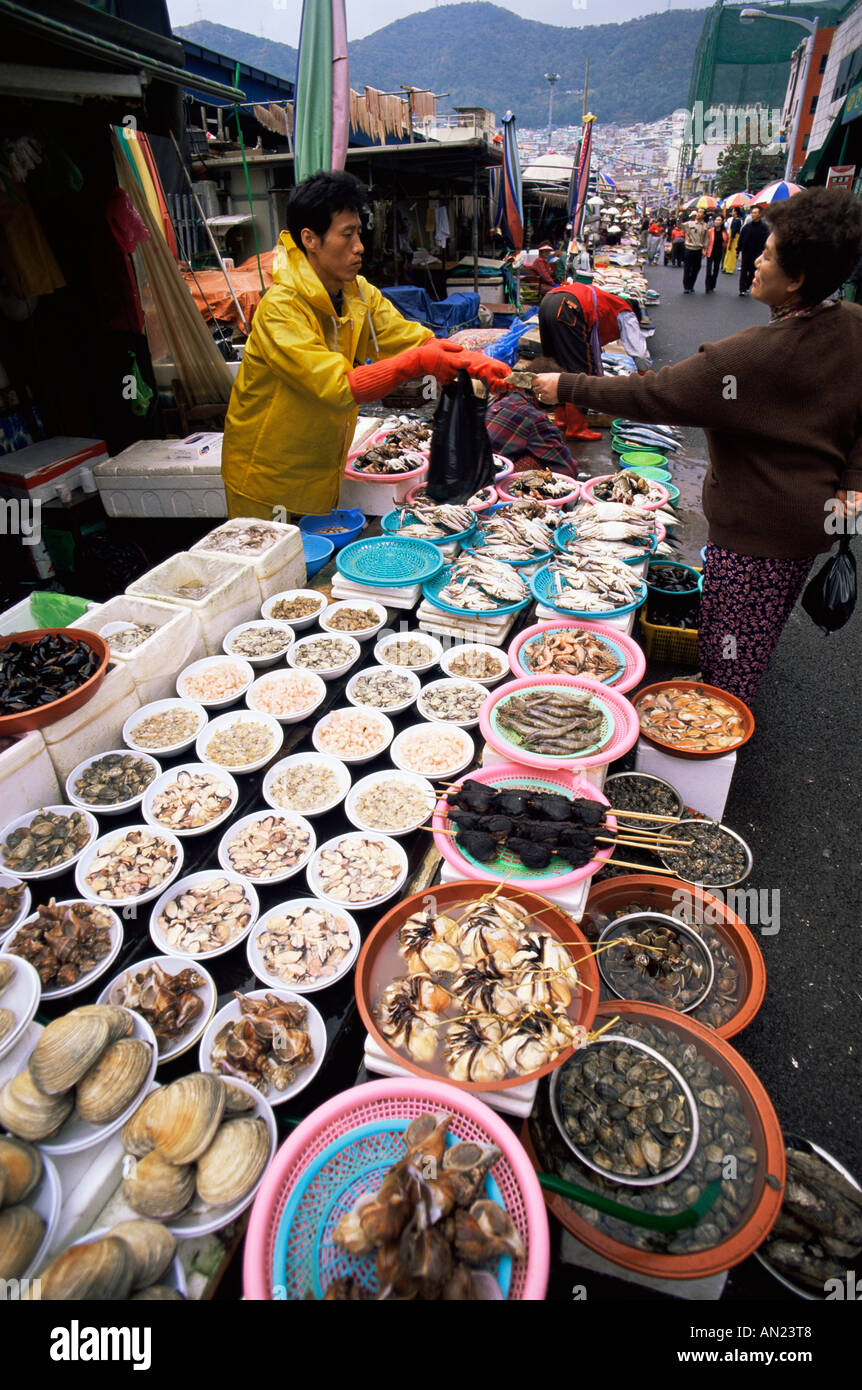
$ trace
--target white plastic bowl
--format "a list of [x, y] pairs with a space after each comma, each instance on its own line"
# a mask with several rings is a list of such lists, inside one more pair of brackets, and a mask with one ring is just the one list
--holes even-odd
[[[315, 674], [326, 680], [335, 679], [345, 674], [354, 665], [361, 655], [360, 643], [351, 634], [338, 633], [314, 634], [297, 640], [287, 656], [287, 665], [306, 674]], [[349, 647], [351, 655], [348, 660], [335, 667], [317, 668], [312, 669], [296, 659], [298, 654], [317, 642], [336, 640], [343, 642]]]
[[103, 758], [112, 754], [119, 754], [123, 756], [133, 756], [148, 763], [154, 770], [154, 780], [160, 776], [162, 769], [158, 761], [149, 754], [138, 752], [130, 753], [130, 749], [111, 749], [85, 759], [74, 769], [66, 779], [65, 788], [70, 804], [80, 809], [87, 810], [98, 816], [111, 816], [123, 814], [138, 805], [143, 799], [146, 793], [146, 789], [135, 796], [120, 803], [109, 805], [87, 802], [75, 794], [74, 787], [76, 783], [90, 766]]
[[0, 928], [0, 943], [4, 942], [8, 935], [18, 927], [31, 913], [32, 897], [29, 887], [16, 875], [0, 871], [0, 888], [8, 888], [23, 885], [24, 889], [20, 902], [18, 913], [14, 920], [4, 928]]
[[[226, 655], [246, 662], [255, 669], [263, 669], [273, 666], [283, 659], [295, 640], [294, 628], [286, 622], [274, 619], [254, 619], [237, 625], [230, 629], [223, 639], [222, 646]], [[275, 628], [284, 636], [284, 644], [273, 654], [257, 656], [249, 656], [232, 650], [232, 642], [242, 634], [256, 628], [270, 629]]]
[[[178, 880], [158, 898], [151, 911], [149, 929], [151, 937], [158, 949], [168, 955], [185, 958], [191, 963], [211, 960], [233, 949], [245, 939], [257, 919], [259, 911], [259, 900], [255, 890], [248, 880], [232, 871], [224, 870], [220, 868], [198, 872]], [[209, 950], [196, 953], [185, 952], [168, 941], [159, 925], [159, 918], [168, 903], [190, 889], [199, 888], [210, 882], [222, 878], [226, 878], [241, 886], [251, 909], [249, 922], [243, 930], [227, 943]]]
[[[402, 846], [392, 837], [380, 832], [355, 831], [337, 835], [319, 847], [309, 863], [306, 876], [309, 887], [314, 896], [335, 907], [356, 911], [377, 908], [401, 892], [408, 873], [408, 858]], [[338, 848], [346, 842], [369, 839], [386, 844], [392, 858], [399, 865], [399, 873], [392, 886], [388, 891], [373, 898], [358, 902], [336, 898], [325, 892], [320, 883], [318, 868], [322, 854]]]
[[[207, 712], [203, 705], [189, 700], [177, 698], [169, 698], [149, 703], [142, 707], [127, 719], [123, 725], [122, 734], [123, 741], [134, 751], [157, 756], [175, 755], [189, 749], [203, 730], [208, 720]], [[150, 717], [163, 713], [170, 709], [185, 709], [195, 713], [198, 719], [198, 725], [192, 733], [176, 743], [155, 748], [144, 748], [134, 741], [134, 731], [136, 727]]]
[[[7, 959], [13, 963], [14, 973], [4, 990], [2, 997], [2, 1007], [7, 1008], [14, 1014], [15, 1020], [9, 1032], [0, 1039], [0, 1059], [15, 1048], [37, 1012], [41, 996], [41, 983], [38, 973], [30, 963], [16, 956], [0, 954], [0, 960]], [[2, 1077], [4, 1083], [14, 1073]]]
[[202, 675], [209, 671], [214, 673], [221, 669], [238, 668], [243, 676], [243, 684], [228, 696], [200, 698], [198, 702], [208, 709], [224, 708], [237, 702], [250, 687], [254, 678], [254, 670], [248, 660], [237, 656], [216, 655], [200, 659], [190, 664], [181, 671], [176, 681], [177, 695], [182, 699], [193, 698], [186, 693], [186, 685], [189, 678]]
[[[375, 601], [362, 599], [333, 602], [319, 618], [319, 626], [325, 631], [338, 636], [350, 636], [361, 642], [367, 640], [380, 631], [388, 619], [388, 612], [383, 605]], [[332, 626], [332, 619], [335, 614], [344, 609], [359, 609], [373, 611], [376, 615], [376, 621], [366, 628], [348, 631]]]
[[[429, 670], [440, 661], [443, 651], [443, 645], [437, 638], [419, 630], [403, 632], [388, 632], [378, 640], [374, 648], [374, 659], [382, 665], [417, 673]], [[413, 640], [427, 646], [432, 654], [431, 659], [417, 666], [405, 666], [387, 658], [384, 654], [385, 649], [396, 642], [404, 642]]]
[[[145, 821], [150, 825], [159, 829], [167, 829], [181, 837], [194, 837], [213, 830], [231, 816], [238, 802], [239, 790], [236, 782], [229, 772], [214, 765], [192, 762], [181, 764], [162, 773], [149, 787], [144, 796], [141, 810]], [[153, 808], [157, 796], [174, 783], [182, 772], [205, 775], [218, 780], [229, 794], [229, 804], [223, 812], [201, 827], [185, 828], [166, 825], [156, 817]]]
[[[246, 949], [247, 958], [253, 974], [269, 988], [281, 990], [288, 988], [295, 993], [303, 995], [317, 992], [339, 981], [353, 968], [361, 947], [361, 938], [359, 928], [353, 916], [343, 908], [327, 903], [316, 897], [306, 897], [288, 900], [277, 905], [261, 916], [247, 938]], [[324, 912], [329, 912], [346, 925], [351, 941], [350, 950], [335, 973], [316, 983], [287, 983], [283, 978], [268, 971], [264, 961], [264, 953], [259, 944], [260, 938], [266, 930], [271, 919], [293, 911], [299, 911], [308, 907]]]
[[[223, 835], [218, 848], [218, 863], [227, 871], [238, 874], [251, 883], [266, 887], [283, 882], [300, 872], [307, 864], [316, 848], [317, 840], [313, 826], [301, 815], [284, 810], [268, 809], [245, 816], [230, 826]], [[260, 876], [243, 873], [232, 864], [229, 853], [231, 843], [238, 833], [255, 823], [273, 816], [282, 818], [292, 826], [306, 831], [309, 836], [308, 847], [294, 866], [284, 868], [273, 874]]]
[[436, 690], [444, 690], [459, 686], [466, 686], [471, 688], [483, 702], [488, 696], [488, 692], [484, 684], [466, 678], [452, 677], [445, 677], [428, 683], [421, 691], [416, 703], [417, 711], [422, 718], [430, 722], [443, 722], [453, 724], [465, 729], [473, 728], [479, 724], [479, 710], [474, 718], [465, 720], [443, 719], [439, 716], [431, 713], [427, 710], [424, 703], [428, 694]]
[[[263, 798], [271, 808], [277, 811], [306, 817], [317, 816], [328, 812], [343, 801], [351, 785], [351, 775], [345, 763], [335, 756], [318, 752], [291, 755], [280, 760], [267, 771], [263, 780], [262, 793]], [[306, 764], [319, 767], [333, 772], [338, 780], [338, 791], [331, 801], [313, 810], [305, 809], [295, 811], [280, 804], [273, 795], [272, 787], [279, 775], [287, 769]]]
[[113, 1120], [104, 1124], [95, 1125], [83, 1120], [74, 1109], [55, 1134], [39, 1142], [40, 1149], [51, 1156], [76, 1154], [102, 1144], [106, 1138], [119, 1131], [139, 1106], [151, 1087], [158, 1060], [158, 1052], [155, 1036], [143, 1017], [130, 1011], [133, 1021], [133, 1030], [129, 1036], [150, 1043], [151, 1057], [148, 1071], [136, 1095], [122, 1113]]
[[[474, 742], [470, 734], [455, 724], [437, 721], [409, 726], [396, 737], [390, 749], [390, 756], [395, 766], [406, 772], [415, 772], [432, 780], [437, 784], [442, 779], [454, 777], [469, 766], [474, 756]], [[417, 736], [425, 740], [433, 741], [434, 735], [442, 731], [456, 735], [463, 746], [463, 755], [451, 765], [443, 768], [416, 767], [406, 762], [404, 750], [407, 741]]]
[[[430, 781], [418, 774], [391, 770], [371, 774], [363, 778], [352, 787], [347, 797], [344, 808], [346, 817], [350, 823], [360, 830], [374, 835], [383, 834], [395, 838], [400, 838], [409, 834], [420, 826], [430, 821], [437, 799], [434, 789]], [[393, 782], [422, 791], [427, 796], [427, 809], [422, 816], [402, 828], [396, 829], [373, 826], [363, 819], [357, 808], [357, 803], [363, 794], [378, 784]]]
[[42, 1153], [43, 1170], [41, 1180], [25, 1200], [25, 1204], [42, 1217], [45, 1227], [43, 1238], [30, 1263], [21, 1276], [24, 1279], [32, 1279], [47, 1265], [46, 1257], [52, 1246], [63, 1205], [63, 1194], [59, 1175], [51, 1160]]
[[[213, 719], [202, 731], [195, 742], [195, 752], [200, 763], [219, 770], [239, 774], [247, 774], [255, 772], [264, 767], [283, 745], [284, 735], [281, 723], [272, 716], [260, 711], [236, 710]], [[250, 723], [263, 724], [272, 731], [273, 742], [266, 754], [250, 763], [227, 767], [206, 757], [206, 750], [214, 734], [237, 723]]]
[[[170, 831], [143, 823], [138, 823], [117, 829], [100, 837], [86, 849], [76, 865], [75, 878], [76, 886], [83, 899], [115, 908], [141, 904], [151, 901], [165, 890], [179, 876], [184, 860], [184, 853], [180, 839]], [[173, 866], [166, 877], [157, 885], [139, 896], [118, 898], [103, 898], [87, 886], [86, 875], [93, 860], [112, 845], [127, 835], [132, 831], [140, 831], [152, 836], [156, 835], [173, 846], [176, 856]]]
[[[473, 680], [490, 687], [511, 674], [509, 664], [505, 653], [499, 648], [487, 644], [475, 642], [453, 644], [440, 658], [439, 664], [445, 675], [458, 680]], [[453, 659], [465, 651], [487, 652], [498, 662], [499, 668], [498, 673], [483, 677], [456, 676], [451, 670], [451, 663]]]
[[273, 617], [272, 609], [281, 600], [290, 600], [299, 597], [313, 598], [318, 601], [318, 607], [316, 611], [305, 617], [282, 619], [276, 620], [288, 622], [295, 632], [309, 627], [318, 620], [327, 605], [326, 596], [317, 590], [305, 589], [290, 589], [273, 595], [264, 602], [261, 609], [262, 617], [268, 619]]
[[[416, 699], [421, 689], [421, 683], [418, 676], [410, 668], [387, 666], [378, 664], [362, 668], [351, 677], [345, 689], [345, 695], [350, 704], [360, 708], [378, 709], [387, 715], [400, 712], [408, 708]], [[363, 677], [374, 675], [379, 672], [395, 675], [410, 682], [411, 695], [404, 700], [393, 705], [382, 707], [365, 705], [354, 695], [357, 682]]]
[[[312, 1004], [297, 993], [282, 987], [269, 987], [265, 989], [247, 991], [245, 996], [254, 999], [264, 999], [267, 994], [276, 994], [281, 1001], [289, 1003], [300, 1003], [307, 1009], [305, 1030], [309, 1033], [313, 1056], [312, 1061], [299, 1071], [293, 1083], [280, 1092], [271, 1086], [267, 1089], [266, 1098], [270, 1105], [275, 1106], [295, 1097], [311, 1083], [323, 1063], [327, 1046], [326, 1026], [320, 1013]], [[211, 1056], [216, 1037], [224, 1025], [241, 1017], [240, 1002], [234, 998], [216, 1014], [207, 1027], [201, 1042], [199, 1052], [199, 1066], [202, 1071], [213, 1071], [230, 1081], [236, 1079], [231, 1075], [222, 1073], [212, 1062]]]
[[[124, 934], [122, 921], [114, 910], [100, 903], [99, 907], [109, 918], [110, 945], [107, 954], [98, 961], [93, 969], [79, 977], [76, 983], [65, 986], [41, 986], [41, 1000], [52, 1000], [66, 997], [86, 989], [109, 969], [122, 947]], [[4, 943], [4, 952], [14, 954], [12, 950], [18, 932], [29, 923], [37, 919], [38, 914], [34, 912], [20, 924], [18, 928], [7, 937]], [[75, 898], [61, 900], [55, 904], [58, 907], [70, 906], [81, 903], [82, 899]], [[85, 899], [87, 907], [97, 905]]]
[[[93, 814], [80, 806], [65, 804], [52, 804], [31, 811], [9, 823], [0, 832], [0, 867], [11, 876], [30, 881], [49, 880], [59, 877], [79, 861], [91, 848], [99, 833], [98, 822]], [[45, 812], [68, 816], [76, 814], [84, 817], [89, 829], [89, 839], [83, 848], [69, 858], [49, 868], [38, 870], [26, 871], [17, 866], [10, 865], [6, 859], [3, 847], [6, 843], [10, 834], [20, 828], [26, 827]]]
[[326, 697], [326, 683], [317, 672], [304, 671], [293, 673], [289, 671], [268, 672], [256, 679], [246, 694], [245, 701], [248, 708], [260, 714], [269, 713], [259, 708], [257, 701], [260, 690], [275, 682], [280, 683], [294, 674], [301, 675], [313, 682], [317, 695], [308, 706], [297, 712], [272, 715], [280, 724], [296, 723], [308, 718], [320, 705]]
[[343, 716], [361, 714], [380, 727], [380, 742], [370, 751], [358, 752], [354, 754], [339, 753], [332, 755], [348, 765], [365, 763], [381, 755], [393, 740], [394, 730], [391, 720], [379, 711], [365, 707], [345, 706], [329, 711], [312, 729], [312, 741], [315, 748], [322, 753], [328, 752], [321, 735], [334, 721], [339, 722]]
[[111, 981], [102, 991], [97, 1000], [99, 1004], [120, 1003], [119, 988], [127, 980], [141, 973], [156, 963], [165, 974], [175, 976], [190, 967], [198, 971], [204, 983], [192, 991], [203, 1000], [203, 1009], [191, 1026], [178, 1037], [169, 1041], [159, 1051], [158, 1066], [185, 1053], [198, 1042], [216, 1009], [218, 992], [214, 981], [207, 970], [197, 961], [192, 962], [189, 957], [169, 956], [159, 954], [134, 963]]

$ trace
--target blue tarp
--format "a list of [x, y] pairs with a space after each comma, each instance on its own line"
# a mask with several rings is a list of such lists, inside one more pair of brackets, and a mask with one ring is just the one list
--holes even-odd
[[414, 286], [397, 286], [393, 287], [381, 287], [381, 291], [393, 304], [405, 318], [420, 322], [431, 329], [439, 337], [446, 337], [459, 330], [478, 325], [478, 313], [480, 298], [477, 293], [458, 292], [439, 302], [432, 301], [425, 289]]

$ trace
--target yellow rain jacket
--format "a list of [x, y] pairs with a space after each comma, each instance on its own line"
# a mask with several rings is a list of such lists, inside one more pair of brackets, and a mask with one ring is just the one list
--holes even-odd
[[344, 286], [344, 313], [338, 317], [329, 294], [288, 232], [281, 233], [275, 259], [274, 282], [258, 306], [228, 407], [222, 451], [222, 476], [227, 489], [264, 507], [283, 507], [287, 512], [323, 514], [337, 505], [344, 465], [353, 437], [359, 410], [348, 385], [348, 373], [368, 360], [383, 360], [422, 343], [434, 335], [423, 325], [405, 320], [375, 287], [361, 276]]

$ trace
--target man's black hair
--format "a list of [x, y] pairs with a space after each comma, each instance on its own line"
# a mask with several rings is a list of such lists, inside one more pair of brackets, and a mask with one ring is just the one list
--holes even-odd
[[323, 239], [328, 231], [334, 215], [343, 212], [355, 212], [361, 216], [366, 208], [368, 194], [365, 185], [353, 175], [345, 171], [320, 172], [307, 178], [294, 189], [288, 200], [286, 216], [288, 229], [296, 245], [304, 251], [301, 238], [302, 229], [307, 228]]

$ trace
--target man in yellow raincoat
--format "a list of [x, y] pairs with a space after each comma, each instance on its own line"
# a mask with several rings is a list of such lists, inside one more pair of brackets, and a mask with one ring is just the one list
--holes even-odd
[[448, 385], [462, 366], [491, 386], [509, 375], [509, 368], [481, 354], [467, 352], [447, 340], [437, 340], [425, 326], [405, 320], [375, 287], [358, 274], [362, 260], [361, 219], [367, 196], [364, 186], [348, 172], [314, 174], [295, 189], [287, 207], [288, 232], [282, 232], [275, 260], [274, 283], [258, 306], [229, 404], [222, 451], [222, 472], [230, 515], [290, 519], [300, 514], [325, 514], [337, 505], [344, 465], [353, 437], [360, 403], [379, 399], [404, 382], [427, 374]]

